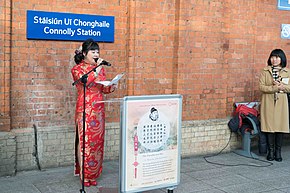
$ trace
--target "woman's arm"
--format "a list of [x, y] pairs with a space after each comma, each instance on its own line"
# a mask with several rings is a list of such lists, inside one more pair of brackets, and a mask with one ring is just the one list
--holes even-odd
[[278, 85], [274, 84], [272, 80], [271, 84], [269, 84], [269, 81], [267, 83], [267, 76], [269, 80], [269, 75], [270, 77], [271, 75], [268, 71], [262, 70], [259, 81], [259, 87], [260, 91], [264, 93], [269, 93], [267, 94], [278, 92]]

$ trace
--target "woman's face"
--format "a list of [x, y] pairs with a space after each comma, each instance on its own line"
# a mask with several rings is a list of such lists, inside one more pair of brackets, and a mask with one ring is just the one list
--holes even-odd
[[270, 60], [273, 67], [274, 66], [280, 66], [281, 64], [281, 58], [278, 56], [271, 56]]
[[87, 63], [94, 64], [96, 63], [94, 59], [97, 58], [99, 58], [100, 54], [99, 55], [99, 50], [89, 50], [87, 54], [84, 59]]

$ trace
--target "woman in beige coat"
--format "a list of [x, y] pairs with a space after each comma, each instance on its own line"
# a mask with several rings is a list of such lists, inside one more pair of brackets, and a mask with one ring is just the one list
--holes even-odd
[[290, 93], [290, 73], [288, 68], [286, 68], [287, 61], [285, 53], [280, 49], [274, 49], [271, 53], [268, 59], [268, 66], [263, 69], [261, 73], [259, 83], [260, 91], [262, 92], [261, 105], [261, 130], [267, 133], [268, 145], [268, 149], [267, 160], [272, 161], [275, 159], [276, 161], [281, 162], [282, 161], [281, 150], [282, 145], [283, 133], [289, 133], [289, 117], [288, 100], [287, 93]]

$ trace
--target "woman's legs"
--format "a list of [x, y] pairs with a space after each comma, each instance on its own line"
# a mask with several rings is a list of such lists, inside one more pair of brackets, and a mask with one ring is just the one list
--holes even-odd
[[283, 133], [275, 133], [275, 160], [279, 162], [281, 162], [282, 161], [281, 150], [283, 139]]
[[278, 133], [267, 133], [268, 145], [268, 151], [267, 160], [272, 161], [275, 159], [276, 161], [280, 162], [282, 161], [281, 150], [283, 139], [283, 133], [282, 133], [276, 132]]
[[[78, 170], [74, 172], [79, 175], [81, 184], [83, 181], [83, 164], [82, 166], [83, 160], [83, 154], [82, 150], [83, 140], [82, 135], [83, 137], [83, 132], [82, 127], [83, 129], [82, 120], [82, 119], [76, 123], [78, 123], [76, 129], [75, 149], [75, 169]], [[90, 182], [85, 178], [84, 179], [84, 186], [88, 187], [90, 186]], [[82, 116], [80, 117], [82, 118]]]
[[269, 161], [273, 161], [274, 159], [274, 146], [275, 134], [273, 133], [267, 133], [268, 146], [268, 150], [267, 159]]

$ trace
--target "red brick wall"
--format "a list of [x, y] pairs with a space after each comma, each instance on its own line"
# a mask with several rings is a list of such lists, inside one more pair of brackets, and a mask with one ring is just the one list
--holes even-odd
[[[73, 125], [76, 90], [71, 84], [72, 80], [70, 70], [74, 63], [73, 58], [75, 50], [82, 42], [30, 40], [26, 40], [26, 11], [31, 10], [78, 13], [115, 16], [115, 43], [100, 43], [102, 57], [111, 62], [114, 66], [106, 68], [109, 78], [120, 72], [126, 71], [126, 77], [120, 82], [119, 90], [106, 98], [120, 98], [129, 95], [173, 94], [177, 93], [183, 95], [183, 120], [223, 119], [230, 115], [233, 102], [259, 100], [258, 81], [258, 75], [261, 68], [265, 66], [270, 51], [275, 48], [282, 48], [288, 56], [290, 52], [288, 41], [280, 38], [280, 32], [281, 24], [289, 22], [290, 11], [277, 10], [277, 1], [264, 1], [254, 0], [246, 1], [230, 0], [166, 1], [140, 0], [130, 1], [118, 0], [96, 1], [63, 1], [59, 0], [41, 1], [32, 1], [14, 0], [11, 5], [12, 17], [10, 22], [10, 1], [5, 0], [0, 3], [0, 33], [1, 37], [0, 58], [0, 130], [7, 130], [11, 128], [25, 128], [30, 127], [34, 124], [39, 127], [55, 127]], [[107, 103], [107, 122], [119, 122], [119, 103]]]
[[0, 11], [1, 15], [0, 20], [0, 56], [0, 131], [9, 131], [11, 127], [10, 106], [10, 84], [11, 80], [10, 75], [10, 71], [11, 49], [11, 21], [10, 23], [11, 17], [11, 6], [10, 1], [6, 0], [0, 2]]

